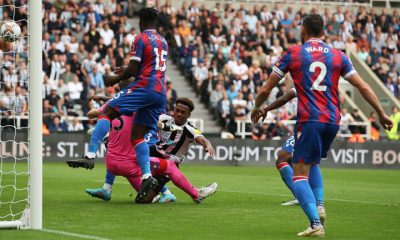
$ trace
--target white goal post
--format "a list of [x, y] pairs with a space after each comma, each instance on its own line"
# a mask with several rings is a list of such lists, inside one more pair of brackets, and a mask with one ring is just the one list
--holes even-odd
[[[10, 135], [14, 135], [14, 138], [3, 140], [2, 136], [3, 126], [0, 124], [0, 135], [1, 139], [0, 146], [0, 210], [9, 211], [7, 214], [0, 216], [0, 228], [35, 229], [42, 229], [42, 46], [42, 4], [41, 0], [28, 0], [28, 6], [20, 6], [27, 7], [28, 43], [26, 52], [27, 52], [28, 79], [27, 77], [29, 120], [25, 131], [24, 140], [17, 136], [21, 129], [15, 124], [7, 127], [14, 129]], [[20, 157], [14, 154], [18, 151], [5, 152], [9, 142], [11, 142], [12, 148], [21, 144], [25, 146], [28, 145], [28, 152], [27, 156]], [[23, 204], [21, 210], [15, 211], [12, 205]], [[26, 182], [16, 179], [21, 175], [26, 176]], [[18, 192], [24, 192], [23, 199], [17, 199]], [[18, 63], [15, 56], [17, 56], [16, 50], [14, 47], [14, 64]], [[15, 160], [11, 164], [7, 162], [8, 158]], [[11, 195], [11, 200], [7, 199], [3, 200], [2, 197], [6, 198]], [[15, 109], [9, 109], [17, 116]], [[15, 192], [7, 194], [8, 189]], [[16, 96], [15, 85], [14, 87], [14, 97]], [[10, 171], [6, 166], [12, 166]], [[14, 5], [14, 16], [16, 7]], [[12, 174], [12, 178], [7, 176]], [[26, 160], [26, 163], [20, 160]], [[4, 5], [2, 7], [8, 7]]]

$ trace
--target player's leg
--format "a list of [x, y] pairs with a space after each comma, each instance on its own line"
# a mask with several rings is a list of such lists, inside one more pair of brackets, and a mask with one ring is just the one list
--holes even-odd
[[168, 175], [169, 179], [170, 178], [174, 185], [181, 189], [191, 197], [195, 203], [201, 203], [204, 199], [213, 194], [214, 194], [217, 188], [217, 184], [215, 183], [211, 184], [207, 187], [198, 189], [194, 187], [186, 177], [181, 172], [173, 161], [169, 161], [162, 159], [160, 159], [160, 163], [163, 163], [167, 165], [164, 174]]
[[294, 184], [293, 188], [297, 199], [304, 212], [308, 218], [311, 226], [304, 231], [299, 233], [298, 236], [324, 236], [325, 234], [323, 226], [322, 226], [318, 212], [314, 195], [309, 183], [309, 174], [311, 163], [319, 163], [321, 154], [321, 142], [319, 137], [320, 131], [317, 124], [308, 122], [304, 123], [300, 123], [296, 128], [296, 134], [297, 138], [295, 142], [294, 153], [292, 163], [294, 174], [293, 180]]
[[148, 195], [153, 195], [148, 192], [154, 192], [154, 190], [159, 188], [157, 180], [152, 177], [150, 169], [150, 150], [148, 145], [144, 138], [145, 134], [150, 130], [156, 130], [159, 116], [165, 111], [166, 101], [165, 96], [150, 90], [141, 89], [133, 94], [136, 105], [141, 106], [137, 108], [136, 114], [132, 128], [131, 141], [136, 151], [137, 161], [142, 171], [142, 185], [135, 200], [138, 204], [143, 201], [148, 202], [144, 199], [149, 199]]
[[95, 126], [90, 140], [88, 152], [85, 156], [80, 159], [68, 160], [67, 163], [70, 167], [77, 168], [81, 167], [91, 169], [94, 167], [94, 160], [97, 152], [103, 139], [107, 134], [109, 130], [111, 121], [117, 117], [121, 114], [109, 105], [104, 109], [99, 117], [97, 122]]
[[[292, 136], [286, 141], [282, 147], [282, 148], [278, 153], [278, 158], [276, 161], [276, 166], [281, 176], [281, 177], [285, 184], [292, 193], [295, 198], [295, 196], [293, 186], [293, 170], [290, 164], [292, 157], [293, 148], [294, 142], [294, 136]], [[282, 204], [284, 206], [298, 205], [298, 202], [296, 198], [293, 200], [289, 201]]]
[[112, 187], [113, 184], [115, 180], [115, 175], [113, 174], [107, 169], [106, 172], [105, 182], [103, 185], [103, 187], [94, 189], [87, 189], [84, 191], [93, 197], [96, 197], [101, 199], [105, 201], [109, 201], [111, 199]]
[[[325, 226], [326, 218], [326, 213], [324, 203], [324, 188], [322, 175], [320, 167], [320, 164], [313, 164], [310, 169], [309, 178], [310, 186], [314, 194], [316, 201], [317, 207], [321, 222], [321, 224]], [[323, 124], [324, 130], [322, 145], [322, 150], [321, 159], [326, 159], [329, 150], [335, 138], [338, 131], [339, 127], [334, 125], [328, 124]]]

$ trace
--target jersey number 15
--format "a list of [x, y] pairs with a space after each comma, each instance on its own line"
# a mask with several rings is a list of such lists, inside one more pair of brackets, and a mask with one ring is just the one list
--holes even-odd
[[155, 70], [160, 70], [158, 71], [164, 72], [166, 69], [166, 61], [165, 57], [168, 55], [167, 51], [163, 50], [162, 49], [160, 54], [158, 48], [154, 48], [154, 52], [156, 56], [156, 59]]

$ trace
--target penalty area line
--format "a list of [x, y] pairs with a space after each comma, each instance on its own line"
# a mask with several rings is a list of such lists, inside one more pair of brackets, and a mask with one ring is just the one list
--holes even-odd
[[56, 234], [61, 235], [74, 237], [84, 239], [101, 240], [109, 240], [111, 239], [105, 238], [103, 238], [95, 236], [80, 234], [69, 232], [56, 230], [46, 229], [41, 229], [38, 231], [44, 232]]

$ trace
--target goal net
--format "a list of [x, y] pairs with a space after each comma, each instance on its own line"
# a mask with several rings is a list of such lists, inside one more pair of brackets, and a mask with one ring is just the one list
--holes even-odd
[[41, 126], [41, 39], [41, 4], [36, 1], [36, 7], [32, 1], [11, 1], [13, 5], [0, 5], [0, 26], [9, 21], [14, 21], [20, 25], [21, 33], [18, 40], [12, 43], [4, 44], [0, 50], [0, 228], [41, 228], [42, 224], [41, 214], [42, 194], [41, 188], [42, 180], [41, 174], [42, 162], [41, 151], [42, 147]]

